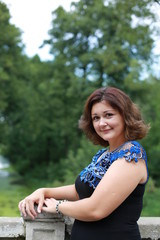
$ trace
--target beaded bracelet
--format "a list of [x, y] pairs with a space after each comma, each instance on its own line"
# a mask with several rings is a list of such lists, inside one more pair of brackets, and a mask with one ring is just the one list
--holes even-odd
[[56, 213], [60, 215], [60, 216], [64, 215], [60, 212], [59, 207], [59, 205], [62, 203], [68, 201], [66, 200], [61, 200], [56, 203], [56, 208], [55, 206], [56, 210]]

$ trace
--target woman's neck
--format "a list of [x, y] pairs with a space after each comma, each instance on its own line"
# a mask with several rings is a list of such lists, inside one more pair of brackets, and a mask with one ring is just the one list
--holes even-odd
[[118, 141], [114, 142], [116, 141], [112, 142], [109, 142], [109, 152], [112, 152], [118, 148], [122, 145], [128, 140], [125, 139], [120, 140], [122, 141]]

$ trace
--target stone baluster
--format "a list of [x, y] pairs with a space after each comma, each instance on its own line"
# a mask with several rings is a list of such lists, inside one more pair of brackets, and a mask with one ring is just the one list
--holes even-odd
[[65, 226], [64, 219], [56, 214], [47, 213], [41, 212], [43, 213], [38, 214], [36, 218], [33, 221], [31, 218], [27, 217], [24, 218], [25, 225], [26, 231], [26, 240], [38, 240], [42, 239], [47, 240], [64, 240], [65, 238]]

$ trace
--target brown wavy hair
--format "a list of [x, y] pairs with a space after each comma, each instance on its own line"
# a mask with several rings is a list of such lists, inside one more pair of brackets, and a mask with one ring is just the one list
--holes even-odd
[[149, 125], [145, 124], [144, 120], [142, 118], [140, 111], [137, 106], [133, 103], [129, 96], [124, 93], [124, 92], [117, 88], [111, 87], [107, 87], [105, 88], [101, 88], [94, 91], [88, 98], [85, 105], [83, 114], [80, 119], [79, 122], [79, 128], [83, 130], [86, 135], [93, 143], [97, 145], [101, 145], [105, 147], [109, 145], [108, 141], [103, 140], [101, 137], [99, 137], [95, 130], [93, 126], [91, 115], [91, 111], [94, 104], [103, 101], [105, 101], [110, 104], [110, 106], [114, 109], [118, 110], [122, 117], [123, 117], [125, 124], [125, 135], [126, 141], [129, 140], [139, 140], [145, 137], [148, 132], [149, 128]]

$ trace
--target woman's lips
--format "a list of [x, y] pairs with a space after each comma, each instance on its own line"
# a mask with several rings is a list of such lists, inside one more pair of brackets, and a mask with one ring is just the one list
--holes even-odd
[[101, 130], [102, 133], [107, 133], [112, 129], [104, 129], [106, 130]]

